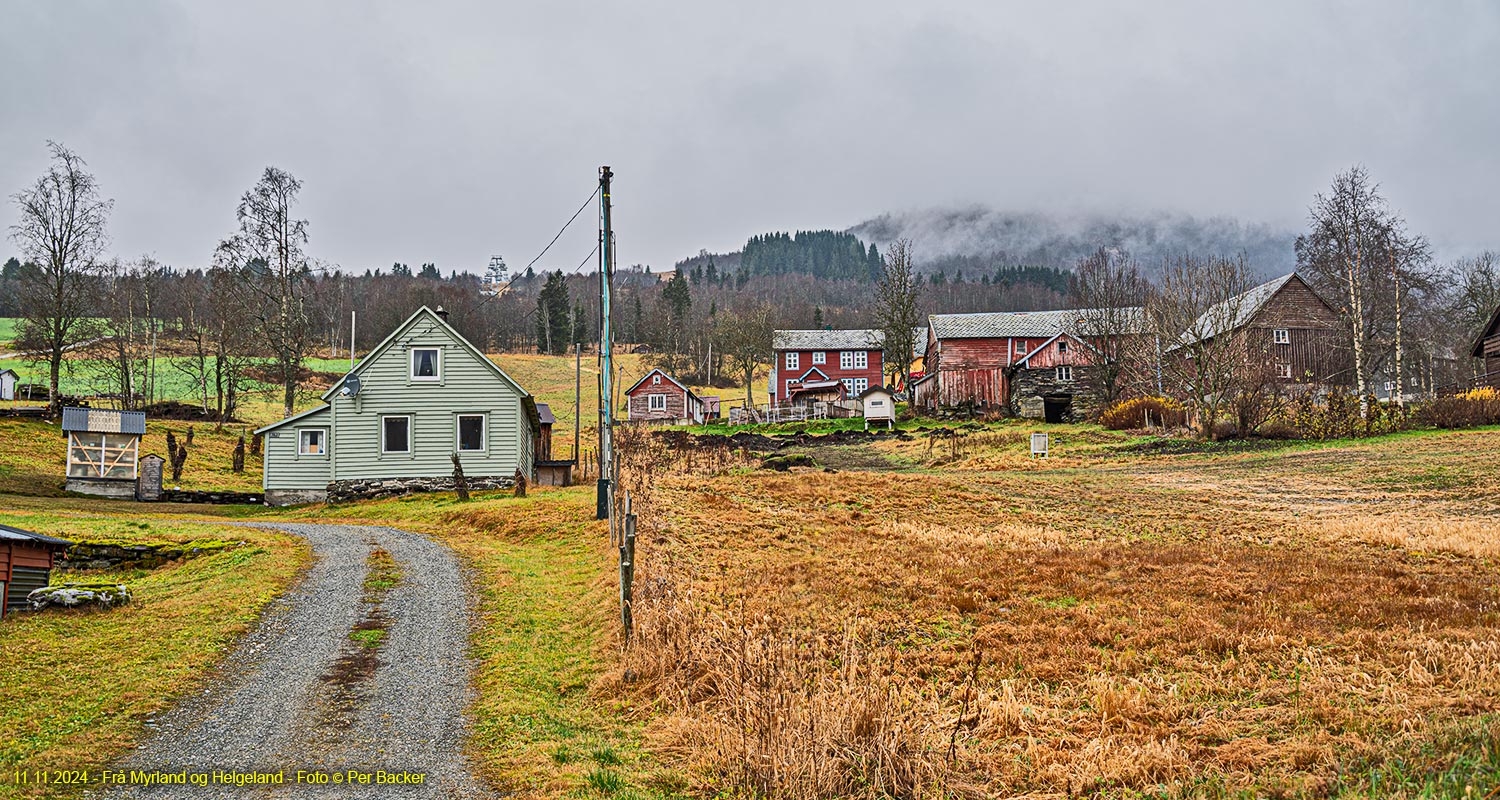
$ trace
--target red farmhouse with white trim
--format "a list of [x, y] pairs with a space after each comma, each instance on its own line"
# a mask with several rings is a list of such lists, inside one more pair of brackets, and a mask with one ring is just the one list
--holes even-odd
[[674, 378], [659, 369], [653, 369], [627, 391], [627, 419], [631, 421], [665, 422], [671, 424], [701, 424], [704, 420], [704, 401]]
[[793, 401], [793, 396], [806, 385], [835, 381], [844, 383], [844, 396], [855, 397], [871, 387], [883, 385], [883, 332], [878, 330], [777, 330], [773, 338], [773, 362], [768, 387], [771, 405], [784, 405]]

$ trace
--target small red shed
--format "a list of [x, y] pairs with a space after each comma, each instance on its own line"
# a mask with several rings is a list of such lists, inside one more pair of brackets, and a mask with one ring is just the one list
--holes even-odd
[[73, 542], [0, 524], [0, 618], [9, 610], [27, 607], [30, 591], [50, 585], [50, 574], [59, 553], [63, 552]]

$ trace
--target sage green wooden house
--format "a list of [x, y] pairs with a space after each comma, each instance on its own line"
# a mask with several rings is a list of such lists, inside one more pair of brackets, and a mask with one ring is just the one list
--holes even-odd
[[282, 505], [452, 488], [453, 454], [457, 453], [471, 488], [498, 488], [510, 486], [517, 471], [534, 481], [535, 448], [541, 425], [534, 398], [446, 322], [446, 314], [423, 306], [321, 396], [324, 404], [255, 431], [264, 435], [264, 488], [267, 505]]

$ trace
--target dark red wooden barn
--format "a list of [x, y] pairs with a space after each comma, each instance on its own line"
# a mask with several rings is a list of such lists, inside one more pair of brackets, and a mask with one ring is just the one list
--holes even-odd
[[11, 610], [27, 607], [27, 595], [33, 590], [47, 586], [57, 558], [73, 542], [0, 524], [0, 616]]

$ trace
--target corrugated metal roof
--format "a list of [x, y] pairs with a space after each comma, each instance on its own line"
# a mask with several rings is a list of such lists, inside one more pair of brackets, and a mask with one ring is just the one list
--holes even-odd
[[116, 433], [144, 435], [146, 431], [146, 416], [144, 412], [70, 407], [64, 407], [63, 412], [62, 429], [66, 431]]
[[1198, 318], [1189, 330], [1183, 332], [1179, 346], [1196, 343], [1239, 328], [1247, 324], [1276, 293], [1289, 281], [1296, 276], [1294, 272], [1265, 283], [1211, 307]]
[[74, 543], [71, 541], [19, 529], [8, 525], [0, 524], [0, 540], [31, 542], [68, 547]]
[[[1068, 309], [1064, 310], [1025, 312], [999, 312], [956, 314], [937, 314], [929, 316], [929, 324], [937, 339], [1036, 337], [1051, 337], [1065, 330], [1077, 331], [1090, 315], [1108, 313], [1097, 309]], [[1141, 328], [1143, 317], [1141, 308], [1132, 307], [1118, 310], [1128, 314], [1125, 323], [1127, 329], [1119, 333], [1137, 333]]]
[[540, 423], [546, 425], [555, 424], [555, 417], [550, 410], [550, 406], [545, 403], [536, 403]]
[[776, 330], [773, 335], [773, 349], [780, 351], [785, 350], [837, 350], [882, 349], [884, 339], [883, 331], [868, 329], [854, 329], [852, 330]]

